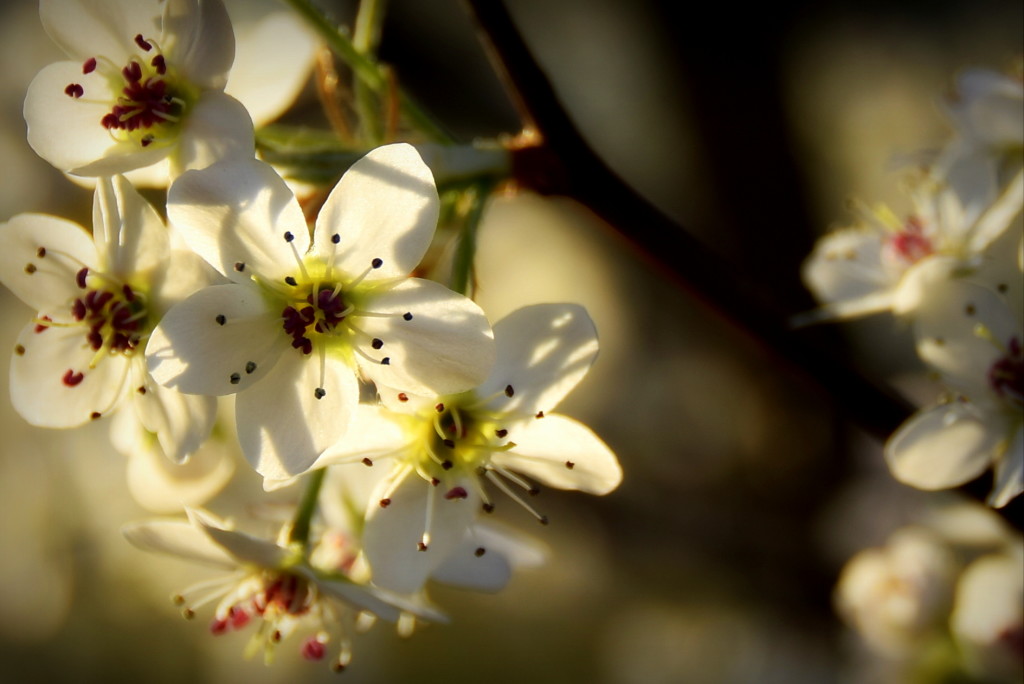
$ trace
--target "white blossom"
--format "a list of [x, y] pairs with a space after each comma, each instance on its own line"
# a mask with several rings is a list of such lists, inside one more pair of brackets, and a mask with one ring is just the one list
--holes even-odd
[[985, 681], [1004, 682], [1020, 682], [1024, 676], [1024, 547], [1018, 539], [1001, 552], [985, 555], [972, 562], [963, 573], [958, 583], [950, 626], [969, 672]]
[[100, 3], [83, 0], [40, 0], [40, 14], [45, 30], [71, 59], [44, 67], [29, 86], [24, 108], [29, 143], [38, 154], [60, 170], [82, 176], [104, 176], [148, 166], [169, 157], [174, 176], [187, 168], [200, 168], [228, 155], [254, 156], [252, 121], [242, 104], [223, 92], [235, 52], [233, 30], [221, 0], [109, 0]]
[[493, 337], [485, 316], [476, 304], [432, 281], [408, 277], [432, 240], [440, 204], [430, 172], [411, 145], [397, 144], [378, 148], [353, 165], [335, 187], [321, 210], [311, 239], [302, 210], [287, 186], [269, 166], [254, 160], [226, 162], [182, 175], [169, 191], [169, 218], [196, 252], [233, 282], [204, 289], [170, 311], [153, 334], [146, 351], [151, 372], [161, 383], [187, 393], [218, 395], [237, 393], [236, 422], [243, 453], [260, 474], [276, 480], [302, 473], [349, 429], [358, 399], [357, 375], [382, 385], [409, 387], [412, 391], [448, 393], [468, 389], [485, 377], [493, 362]]
[[93, 236], [73, 222], [42, 214], [20, 214], [0, 227], [0, 281], [38, 313], [18, 337], [11, 363], [11, 395], [14, 408], [32, 425], [59, 428], [75, 427], [109, 414], [124, 400], [130, 400], [138, 421], [150, 432], [155, 433], [164, 454], [179, 462], [196, 450], [212, 428], [216, 404], [210, 398], [184, 395], [160, 386], [148, 374], [142, 348], [161, 314], [185, 293], [203, 284], [194, 265], [198, 260], [193, 254], [174, 249], [170, 234], [153, 208], [119, 175], [99, 180], [94, 195]]
[[951, 276], [957, 273], [976, 269], [983, 263], [985, 251], [1010, 228], [1024, 205], [1024, 174], [1018, 172], [989, 199], [982, 201], [988, 193], [978, 188], [976, 194], [964, 195], [962, 189], [933, 174], [922, 176], [911, 191], [912, 211], [903, 219], [884, 205], [874, 209], [862, 208], [862, 223], [855, 227], [838, 230], [820, 239], [803, 267], [803, 278], [823, 307], [798, 318], [798, 322], [853, 317], [889, 310], [899, 314], [912, 314], [929, 294], [923, 284], [939, 269]]
[[425, 396], [378, 386], [385, 408], [361, 407], [360, 422], [365, 428], [327, 451], [317, 465], [391, 462], [389, 477], [381, 484], [366, 516], [365, 548], [377, 582], [401, 591], [415, 588], [459, 546], [481, 507], [489, 513], [495, 506], [485, 486], [494, 486], [528, 509], [544, 524], [548, 520], [522, 497], [539, 491], [523, 475], [553, 487], [605, 495], [621, 481], [621, 469], [613, 452], [587, 426], [552, 411], [585, 375], [596, 357], [598, 346], [594, 326], [582, 306], [566, 304], [546, 304], [521, 308], [495, 324], [497, 359], [491, 375], [476, 389], [458, 394]]
[[[950, 393], [944, 402], [917, 412], [886, 442], [885, 457], [896, 479], [922, 489], [945, 489], [970, 481], [992, 466], [995, 471], [995, 484], [988, 503], [1001, 508], [1024, 489], [1024, 327], [1020, 312], [1011, 307], [999, 289], [963, 279], [939, 279], [928, 286], [930, 296], [915, 318], [915, 333], [918, 351], [923, 360], [940, 374]], [[1012, 284], [1002, 282], [1001, 287], [1008, 290]]]
[[208, 513], [189, 509], [189, 522], [177, 520], [155, 520], [132, 523], [121, 529], [131, 544], [145, 550], [167, 554], [225, 570], [230, 574], [202, 582], [174, 596], [175, 603], [182, 606], [184, 616], [191, 619], [202, 606], [217, 601], [210, 630], [215, 635], [244, 628], [254, 619], [262, 624], [254, 630], [248, 651], [252, 653], [262, 651], [267, 662], [272, 662], [276, 645], [296, 632], [306, 634], [300, 649], [306, 659], [319, 660], [325, 658], [327, 645], [335, 640], [339, 646], [331, 667], [337, 670], [345, 669], [351, 658], [351, 637], [359, 612], [366, 611], [385, 620], [396, 621], [404, 612], [430, 620], [443, 620], [444, 616], [428, 606], [356, 581], [338, 569], [326, 570], [313, 566], [304, 555], [301, 545], [287, 543], [288, 526], [282, 529], [281, 540], [273, 542], [237, 531]]
[[847, 562], [836, 585], [835, 600], [837, 612], [864, 640], [874, 651], [893, 657], [906, 655], [942, 629], [948, 614], [958, 569], [956, 557], [945, 543], [929, 530], [919, 527], [908, 527], [895, 531], [884, 547], [864, 549]]

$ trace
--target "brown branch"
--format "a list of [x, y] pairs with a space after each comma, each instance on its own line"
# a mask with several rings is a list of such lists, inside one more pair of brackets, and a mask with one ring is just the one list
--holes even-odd
[[809, 342], [807, 331], [794, 331], [788, 323], [793, 311], [786, 311], [770, 298], [771, 288], [750, 281], [631, 188], [591, 149], [563, 108], [551, 84], [522, 39], [503, 3], [498, 0], [466, 0], [488, 51], [527, 127], [532, 142], [516, 149], [517, 179], [541, 192], [567, 195], [588, 206], [680, 285], [754, 339], [805, 378], [822, 386], [853, 420], [880, 438], [885, 438], [911, 414], [912, 407], [888, 388], [872, 381], [850, 365], [847, 360]]

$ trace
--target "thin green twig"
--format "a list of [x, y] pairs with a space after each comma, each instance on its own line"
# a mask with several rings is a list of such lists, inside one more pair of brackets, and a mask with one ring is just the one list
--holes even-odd
[[[338, 30], [310, 0], [283, 0], [311, 25], [336, 55], [353, 70], [355, 77], [377, 94], [383, 94], [388, 86], [387, 79], [380, 65], [373, 59], [359, 51], [350, 39]], [[399, 104], [409, 123], [433, 141], [447, 143], [453, 142], [451, 136], [446, 132], [403, 90], [399, 88]]]
[[290, 542], [300, 544], [304, 547], [308, 545], [312, 516], [316, 512], [319, 493], [327, 470], [320, 468], [309, 473], [302, 499], [296, 511], [289, 537]]

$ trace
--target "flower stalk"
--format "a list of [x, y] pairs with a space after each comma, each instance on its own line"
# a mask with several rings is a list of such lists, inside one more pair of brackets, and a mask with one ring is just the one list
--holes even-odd
[[[385, 93], [388, 87], [388, 80], [382, 67], [370, 56], [360, 52], [350, 39], [337, 30], [310, 0], [287, 0], [287, 4], [308, 21], [310, 25], [325, 41], [335, 54], [351, 68], [356, 78], [376, 93]], [[404, 91], [399, 90], [399, 105], [413, 126], [433, 141], [448, 143], [453, 142], [452, 138]]]
[[312, 516], [316, 512], [320, 489], [323, 483], [326, 470], [322, 468], [310, 472], [306, 480], [306, 487], [295, 514], [289, 534], [289, 542], [302, 545], [304, 549], [308, 547]]

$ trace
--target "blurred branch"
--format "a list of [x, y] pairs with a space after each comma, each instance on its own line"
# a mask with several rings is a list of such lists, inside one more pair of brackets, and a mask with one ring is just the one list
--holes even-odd
[[[519, 113], [525, 129], [512, 148], [515, 180], [537, 192], [570, 196], [590, 208], [678, 284], [753, 339], [808, 382], [820, 387], [845, 415], [883, 442], [913, 413], [914, 408], [890, 388], [866, 377], [845, 358], [830, 351], [824, 344], [812, 342], [813, 330], [796, 330], [788, 323], [796, 311], [784, 309], [773, 295], [773, 284], [751, 281], [636, 192], [602, 161], [586, 142], [563, 107], [548, 78], [534, 58], [501, 0], [465, 0], [477, 25], [478, 32]], [[1019, 530], [1024, 526], [1024, 495], [998, 511]], [[973, 498], [983, 501], [992, 484], [989, 473], [959, 489]]]
[[530, 53], [502, 2], [491, 0], [466, 0], [488, 49], [518, 109], [528, 134], [524, 143], [514, 150], [517, 180], [540, 192], [568, 195], [589, 207], [685, 288], [809, 379], [821, 385], [851, 418], [883, 440], [912, 413], [912, 407], [888, 388], [870, 381], [844, 359], [806, 341], [806, 332], [794, 331], [787, 323], [793, 311], [786, 311], [770, 298], [771, 287], [746, 280], [741, 274], [631, 188], [602, 161], [583, 138], [561, 104], [549, 80]]

